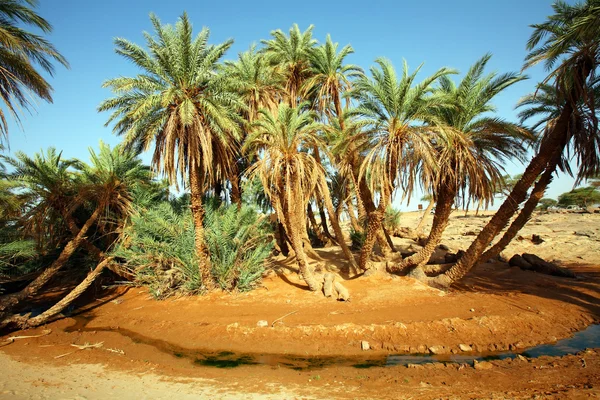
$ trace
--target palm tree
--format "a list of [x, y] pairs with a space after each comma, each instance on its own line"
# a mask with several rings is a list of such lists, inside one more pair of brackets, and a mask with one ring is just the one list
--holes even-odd
[[[247, 130], [258, 116], [259, 110], [264, 108], [274, 112], [283, 95], [282, 78], [268, 62], [263, 53], [258, 53], [254, 44], [249, 50], [238, 54], [238, 59], [234, 61], [225, 61], [224, 73], [233, 88], [240, 96], [245, 108], [240, 111], [242, 116], [247, 123], [248, 128], [244, 129], [239, 143], [244, 143], [247, 134]], [[237, 161], [233, 166], [233, 174], [231, 178], [231, 186], [232, 202], [237, 202], [241, 207], [241, 177], [248, 166], [252, 162], [239, 155]]]
[[[589, 109], [589, 102], [580, 102], [578, 105], [579, 111], [573, 114], [569, 126], [569, 141], [567, 149], [578, 157], [577, 163], [580, 167], [577, 175], [576, 184], [593, 175], [588, 175], [585, 166], [589, 165], [593, 172], [593, 165], [598, 165], [598, 152], [600, 148], [600, 132], [594, 128], [594, 123], [590, 116], [594, 114], [600, 99], [600, 85], [597, 78], [590, 82], [591, 87], [586, 89], [593, 96], [594, 108]], [[568, 159], [562, 151], [555, 151], [553, 156], [543, 173], [535, 184], [532, 191], [520, 212], [498, 242], [482, 254], [478, 262], [483, 263], [500, 254], [529, 220], [533, 212], [544, 195], [547, 187], [551, 182], [557, 168], [564, 172], [572, 175]], [[554, 126], [562, 111], [565, 101], [560, 95], [555, 86], [544, 84], [540, 84], [536, 93], [526, 96], [519, 101], [518, 107], [526, 107], [518, 114], [522, 122], [532, 118], [537, 119], [532, 128], [540, 133], [539, 147]], [[593, 162], [588, 164], [588, 159]]]
[[435, 204], [435, 200], [431, 194], [427, 194], [423, 196], [422, 196], [420, 200], [423, 201], [427, 201], [428, 203], [423, 215], [415, 229], [415, 231], [418, 235], [421, 233], [426, 219], [431, 212]]
[[[27, 31], [22, 26], [30, 26], [39, 29], [46, 34], [52, 32], [52, 25], [33, 10], [38, 4], [38, 0], [13, 0], [0, 2], [0, 97], [8, 111], [16, 121], [20, 124], [19, 109], [27, 110], [34, 106], [31, 95], [36, 96], [48, 102], [52, 102], [52, 87], [36, 69], [35, 64], [51, 76], [54, 74], [53, 60], [68, 68], [67, 60], [56, 50], [54, 46], [41, 36]], [[0, 109], [0, 140], [8, 136], [8, 124], [4, 111]]]
[[144, 71], [134, 77], [119, 77], [105, 82], [103, 86], [111, 88], [117, 96], [103, 102], [99, 107], [100, 111], [114, 110], [107, 123], [116, 122], [114, 130], [118, 135], [123, 135], [126, 148], [147, 149], [155, 142], [152, 164], [154, 169], [166, 175], [171, 184], [177, 184], [178, 175], [182, 176], [185, 186], [189, 185], [195, 229], [195, 248], [204, 285], [208, 288], [212, 287], [210, 259], [204, 238], [202, 196], [206, 187], [233, 175], [232, 166], [237, 156], [236, 144], [239, 137], [240, 128], [238, 110], [246, 109], [238, 95], [229, 90], [227, 79], [217, 73], [218, 63], [232, 43], [232, 39], [217, 45], [208, 45], [209, 31], [206, 27], [196, 37], [192, 39], [192, 26], [185, 12], [174, 26], [162, 25], [156, 16], [150, 15], [157, 36], [145, 35], [149, 52], [135, 44], [120, 38], [116, 39], [117, 52]]
[[[76, 177], [75, 192], [70, 204], [71, 209], [83, 206], [93, 211], [76, 235], [65, 245], [57, 259], [48, 267], [32, 282], [20, 292], [6, 296], [0, 302], [0, 317], [4, 317], [21, 301], [36, 294], [65, 264], [82, 243], [92, 227], [102, 228], [117, 221], [123, 222], [125, 217], [131, 210], [131, 204], [132, 198], [130, 192], [133, 186], [140, 183], [149, 181], [150, 177], [149, 169], [143, 166], [133, 151], [123, 151], [118, 147], [111, 150], [109, 146], [101, 142], [99, 155], [90, 148], [92, 166], [80, 162], [76, 165], [80, 172]], [[0, 327], [7, 322], [0, 322]]]
[[[254, 123], [254, 130], [244, 146], [245, 152], [257, 152], [260, 156], [256, 163], [250, 167], [247, 173], [250, 180], [259, 178], [265, 191], [270, 200], [279, 220], [283, 223], [287, 235], [290, 239], [298, 264], [300, 274], [311, 290], [316, 291], [321, 288], [321, 283], [316, 280], [309, 265], [302, 241], [303, 228], [306, 220], [306, 207], [314, 191], [319, 189], [325, 199], [334, 224], [333, 211], [325, 177], [325, 171], [311, 154], [300, 150], [301, 148], [324, 147], [317, 134], [321, 127], [313, 112], [292, 108], [282, 102], [278, 109], [276, 116], [265, 110], [261, 110], [261, 117]], [[344, 248], [345, 244], [339, 228], [334, 225], [339, 244]]]
[[469, 70], [458, 86], [447, 76], [440, 77], [439, 88], [436, 93], [446, 104], [441, 104], [434, 111], [431, 128], [434, 133], [432, 138], [438, 162], [432, 176], [424, 176], [423, 180], [436, 199], [436, 209], [431, 230], [424, 246], [421, 250], [393, 267], [394, 270], [421, 266], [427, 261], [441, 240], [444, 231], [447, 225], [456, 196], [463, 190], [465, 196], [486, 203], [492, 201], [497, 187], [502, 180], [502, 165], [507, 159], [518, 158], [522, 160], [525, 153], [524, 141], [533, 138], [526, 130], [515, 124], [487, 115], [496, 109], [491, 103], [493, 98], [507, 88], [526, 78], [518, 74], [510, 73], [499, 75], [492, 73], [484, 75], [484, 69], [492, 55], [488, 54], [477, 61]]
[[454, 72], [447, 68], [442, 68], [418, 84], [414, 84], [415, 78], [421, 67], [417, 68], [411, 75], [408, 71], [408, 65], [404, 61], [402, 77], [398, 78], [392, 64], [387, 60], [381, 58], [376, 60], [378, 67], [371, 67], [372, 78], [363, 77], [356, 82], [353, 94], [359, 102], [358, 107], [351, 112], [368, 122], [369, 141], [369, 150], [364, 159], [358, 179], [359, 183], [364, 175], [371, 179], [370, 192], [379, 191], [379, 203], [376, 210], [369, 211], [367, 233], [365, 241], [361, 250], [359, 265], [362, 270], [367, 269], [367, 263], [375, 242], [377, 233], [381, 230], [385, 210], [399, 181], [404, 191], [404, 196], [410, 196], [415, 182], [415, 171], [420, 167], [426, 169], [435, 164], [434, 152], [431, 143], [417, 123], [430, 120], [432, 106], [436, 105], [434, 97], [429, 96], [433, 84], [441, 77]]
[[311, 76], [304, 82], [303, 93], [305, 96], [310, 98], [312, 93], [316, 101], [316, 105], [315, 109], [322, 114], [332, 117], [331, 106], [333, 103], [333, 110], [343, 131], [344, 125], [342, 105], [342, 94], [349, 91], [352, 87], [351, 80], [363, 76], [363, 71], [359, 66], [348, 64], [344, 65], [344, 59], [354, 52], [353, 48], [349, 45], [344, 46], [338, 53], [338, 43], [332, 42], [330, 35], [327, 35], [325, 44], [311, 49], [309, 55]]
[[[547, 80], [553, 80], [558, 90], [565, 99], [565, 103], [557, 120], [551, 130], [542, 143], [536, 156], [531, 160], [522, 177], [515, 185], [510, 195], [487, 224], [457, 263], [445, 273], [437, 277], [430, 283], [440, 286], [447, 286], [461, 278], [474, 266], [481, 255], [494, 238], [505, 226], [517, 210], [520, 203], [524, 201], [530, 188], [538, 177], [546, 168], [556, 152], [562, 152], [568, 143], [569, 126], [574, 113], [577, 113], [577, 103], [590, 99], [586, 89], [589, 85], [588, 78], [595, 75], [600, 59], [600, 27], [597, 22], [600, 8], [597, 0], [589, 0], [571, 6], [561, 0], [553, 4], [554, 13], [544, 23], [533, 25], [534, 31], [526, 45], [530, 52], [526, 58], [525, 68], [543, 62], [550, 73]], [[597, 170], [598, 166], [583, 163], [583, 170], [587, 174]], [[596, 127], [597, 119], [593, 114], [591, 119]]]
[[[13, 170], [8, 176], [13, 184], [19, 188], [24, 202], [22, 219], [26, 233], [35, 239], [38, 251], [42, 253], [48, 248], [53, 248], [62, 245], [68, 233], [65, 232], [69, 226], [77, 224], [74, 216], [73, 199], [76, 193], [75, 176], [73, 168], [78, 162], [71, 159], [63, 159], [62, 154], [52, 147], [43, 152], [37, 153], [32, 157], [22, 152], [18, 152], [12, 157], [1, 157]], [[74, 236], [78, 232], [72, 232]]]
[[298, 104], [301, 88], [305, 81], [310, 77], [311, 73], [309, 58], [310, 52], [317, 42], [312, 37], [312, 32], [315, 26], [311, 25], [302, 33], [296, 23], [289, 29], [289, 37], [282, 30], [276, 30], [271, 32], [272, 39], [262, 41], [265, 47], [264, 51], [271, 65], [275, 67], [277, 71], [283, 78], [283, 85], [286, 95], [290, 107], [294, 107]]

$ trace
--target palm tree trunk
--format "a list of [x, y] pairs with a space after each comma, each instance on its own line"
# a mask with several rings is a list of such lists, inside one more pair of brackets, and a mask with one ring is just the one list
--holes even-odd
[[[317, 291], [321, 289], [321, 286], [315, 278], [309, 265], [307, 257], [303, 247], [303, 242], [299, 228], [304, 225], [303, 211], [304, 209], [304, 203], [297, 188], [290, 188], [292, 196], [292, 201], [288, 202], [282, 201], [282, 204], [287, 204], [288, 218], [285, 219], [285, 227], [293, 248], [299, 268], [299, 273], [308, 286], [310, 291]], [[296, 179], [291, 179], [295, 183]]]
[[347, 245], [340, 225], [337, 219], [333, 204], [331, 198], [327, 182], [323, 181], [322, 183], [323, 199], [328, 213], [330, 217], [331, 223], [335, 233], [337, 241], [341, 248], [346, 258], [350, 263], [352, 268], [356, 268], [354, 256]]
[[545, 170], [556, 149], [562, 149], [566, 146], [569, 123], [574, 110], [571, 104], [567, 102], [562, 111], [552, 132], [540, 147], [538, 153], [531, 161], [520, 179], [513, 188], [510, 194], [497, 211], [456, 264], [443, 274], [429, 281], [432, 285], [446, 287], [460, 279], [470, 271], [486, 248], [494, 238], [506, 225], [517, 210], [520, 203], [524, 201], [530, 188], [541, 172]]
[[88, 231], [97, 220], [102, 212], [102, 208], [98, 207], [89, 218], [76, 236], [68, 242], [61, 252], [58, 258], [24, 289], [17, 293], [5, 296], [0, 301], [0, 319], [4, 317], [18, 304], [23, 300], [36, 294], [64, 265], [78, 248], [85, 238]]
[[347, 199], [345, 203], [346, 203], [347, 209], [352, 227], [356, 232], [362, 232], [363, 230], [362, 226], [361, 226], [356, 217], [355, 211], [351, 198]]
[[416, 228], [415, 227], [415, 231], [417, 235], [421, 234], [424, 226], [424, 223], [427, 217], [430, 213], [435, 203], [432, 199], [430, 201], [424, 212], [424, 214], [420, 220]]
[[489, 249], [482, 254], [477, 263], [484, 263], [500, 254], [508, 245], [520, 230], [525, 226], [539, 202], [544, 195], [547, 187], [551, 182], [562, 152], [555, 153], [555, 158], [550, 163], [534, 187], [528, 199], [517, 217], [511, 224], [500, 240]]
[[203, 189], [202, 178], [202, 173], [199, 167], [190, 168], [189, 176], [190, 178], [190, 206], [192, 213], [195, 231], [195, 252], [198, 259], [200, 276], [203, 284], [208, 291], [214, 287], [211, 271], [211, 266], [209, 252], [205, 242], [205, 234], [203, 225], [204, 209], [202, 202]]
[[456, 195], [456, 189], [452, 187], [443, 187], [438, 192], [437, 205], [430, 234], [423, 248], [415, 254], [406, 258], [396, 265], [392, 266], [392, 271], [397, 271], [412, 267], [418, 268], [427, 262], [441, 241], [443, 233], [447, 227], [452, 210], [452, 206]]
[[307, 213], [308, 219], [312, 229], [315, 233], [318, 239], [324, 244], [328, 242], [328, 239], [323, 232], [320, 227], [315, 218], [314, 213], [312, 209], [312, 206], [309, 201], [309, 203], [307, 206]]
[[367, 234], [360, 253], [359, 262], [359, 268], [364, 271], [368, 269], [368, 261], [373, 249], [375, 242], [377, 239], [377, 235], [381, 228], [384, 215], [385, 206], [382, 200], [379, 207], [368, 215]]
[[43, 313], [26, 321], [24, 327], [35, 327], [46, 323], [53, 316], [61, 312], [67, 307], [83, 293], [88, 289], [95, 280], [104, 270], [112, 260], [112, 257], [108, 257], [98, 264], [94, 270], [92, 270], [82, 282], [66, 296], [52, 307]]

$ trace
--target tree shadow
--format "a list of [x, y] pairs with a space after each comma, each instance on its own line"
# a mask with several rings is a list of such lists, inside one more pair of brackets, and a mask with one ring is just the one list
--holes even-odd
[[575, 305], [589, 311], [596, 319], [600, 321], [600, 271], [596, 266], [581, 264], [567, 266], [577, 274], [577, 279], [550, 276], [530, 271], [523, 271], [516, 267], [510, 267], [507, 263], [496, 262], [478, 266], [462, 280], [451, 287], [451, 291], [470, 292], [483, 292], [504, 295], [508, 293], [522, 293]]

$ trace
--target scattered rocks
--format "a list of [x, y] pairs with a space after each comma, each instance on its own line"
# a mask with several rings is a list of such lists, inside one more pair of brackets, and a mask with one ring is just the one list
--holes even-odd
[[533, 234], [531, 238], [531, 242], [536, 245], [538, 245], [544, 242], [540, 235], [534, 234]]
[[515, 254], [509, 261], [509, 265], [521, 268], [522, 269], [555, 276], [575, 278], [575, 274], [567, 269], [556, 265], [556, 264], [548, 262], [533, 254], [523, 253], [523, 255]]
[[260, 320], [257, 322], [257, 326], [260, 327], [268, 327], [269, 324], [268, 323], [266, 320]]
[[370, 350], [370, 345], [368, 341], [361, 341], [361, 349], [364, 351]]
[[472, 347], [469, 345], [463, 344], [459, 344], [459, 349], [464, 352], [469, 352], [473, 351]]

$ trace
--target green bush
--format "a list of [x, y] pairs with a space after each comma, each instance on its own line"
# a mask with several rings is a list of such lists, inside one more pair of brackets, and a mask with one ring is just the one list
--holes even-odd
[[[203, 285], [194, 251], [194, 228], [191, 213], [188, 208], [182, 208], [179, 203], [163, 202], [147, 209], [138, 210], [123, 233], [122, 239], [113, 251], [113, 255], [123, 260], [125, 264], [136, 276], [136, 283], [148, 286], [152, 295], [160, 299], [177, 294], [194, 294], [202, 292]], [[265, 268], [265, 260], [271, 251], [272, 241], [266, 224], [262, 223], [255, 211], [245, 207], [238, 211], [236, 206], [217, 206], [213, 201], [207, 201], [204, 224], [206, 241], [211, 255], [213, 277], [218, 286], [225, 290], [250, 290], [259, 283]]]
[[350, 234], [351, 244], [351, 248], [353, 251], [357, 251], [361, 249], [363, 245], [366, 238], [366, 233], [357, 231], [353, 229], [352, 228]]

